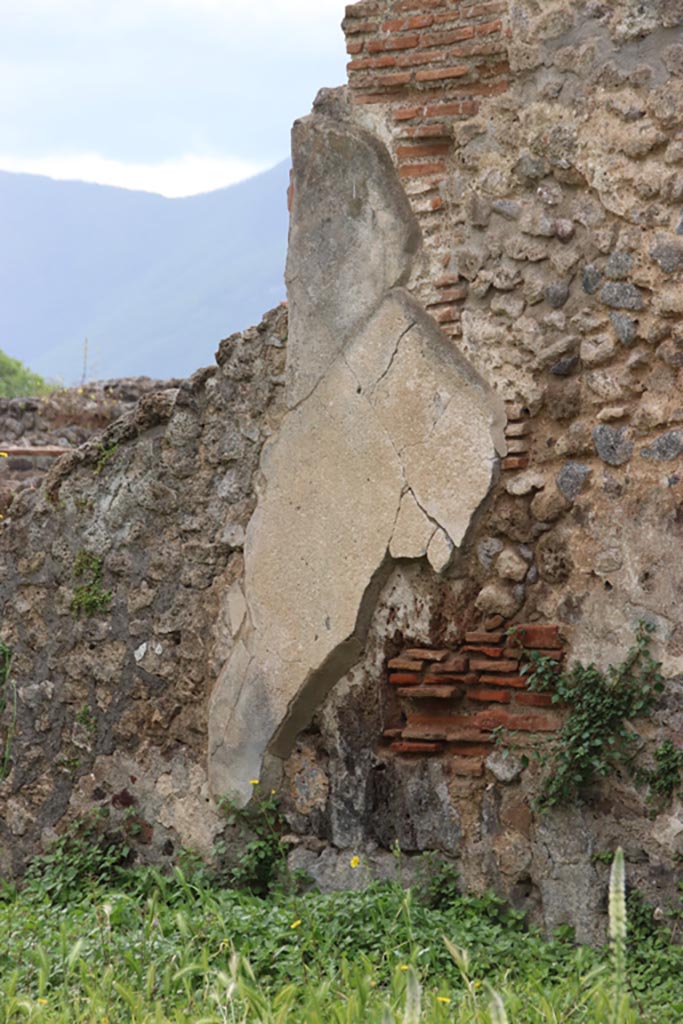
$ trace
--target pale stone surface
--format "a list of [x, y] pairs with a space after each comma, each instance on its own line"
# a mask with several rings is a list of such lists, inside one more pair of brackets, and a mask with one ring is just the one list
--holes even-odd
[[452, 559], [454, 551], [454, 544], [445, 531], [437, 528], [430, 542], [427, 553], [428, 559], [430, 564], [436, 573], [441, 573], [445, 571]]
[[[248, 527], [245, 549], [246, 623], [212, 694], [209, 721], [209, 759], [213, 790], [247, 801], [251, 792], [250, 779], [260, 777], [265, 753], [288, 754], [295, 737], [332, 686], [359, 658], [378, 591], [390, 566], [389, 557], [421, 557], [425, 552], [437, 573], [445, 570], [491, 485], [497, 452], [504, 452], [504, 408], [416, 302], [394, 284], [408, 267], [405, 255], [417, 235], [412, 216], [401, 203], [391, 162], [361, 130], [315, 117], [299, 124], [295, 133], [295, 200], [290, 248], [290, 328], [287, 381], [290, 409], [262, 456], [258, 506]], [[335, 255], [333, 274], [321, 264], [320, 233], [347, 241]], [[352, 172], [344, 158], [350, 146], [354, 154]]]
[[402, 496], [398, 515], [388, 551], [393, 558], [420, 558], [427, 554], [429, 543], [436, 530], [435, 524], [427, 517], [416, 501], [411, 491], [406, 491]]
[[508, 548], [501, 552], [496, 562], [496, 572], [501, 578], [519, 582], [524, 579], [528, 570], [528, 564], [519, 554], [512, 549]]

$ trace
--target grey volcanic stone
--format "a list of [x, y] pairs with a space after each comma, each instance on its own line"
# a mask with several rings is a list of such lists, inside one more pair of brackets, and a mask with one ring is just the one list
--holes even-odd
[[624, 314], [614, 313], [609, 313], [610, 319], [618, 339], [626, 346], [632, 345], [635, 340], [637, 331], [637, 322]]
[[629, 253], [618, 251], [614, 251], [610, 256], [605, 267], [604, 273], [607, 278], [611, 280], [622, 280], [626, 278], [631, 271], [633, 262], [632, 257]]
[[554, 364], [550, 368], [550, 373], [559, 377], [566, 377], [571, 374], [578, 364], [579, 360], [578, 356], [574, 355], [567, 355]]
[[514, 173], [523, 181], [536, 181], [544, 177], [548, 172], [548, 164], [543, 160], [532, 156], [528, 152], [523, 154], [514, 166]]
[[679, 456], [683, 451], [683, 431], [679, 430], [672, 430], [662, 435], [651, 444], [641, 450], [641, 456], [646, 459], [652, 459], [660, 461], [665, 461], [673, 459]]
[[650, 249], [650, 255], [658, 264], [665, 274], [672, 274], [677, 272], [683, 270], [683, 242], [675, 241], [666, 241], [661, 239]]
[[573, 502], [582, 490], [588, 478], [592, 472], [592, 468], [586, 464], [575, 462], [569, 462], [560, 470], [556, 477], [556, 482], [559, 489], [566, 499]]
[[585, 292], [592, 295], [598, 290], [602, 282], [602, 275], [598, 268], [591, 264], [584, 266], [582, 277], [582, 285]]
[[493, 202], [491, 210], [509, 220], [516, 220], [520, 217], [522, 209], [520, 203], [512, 200], [508, 200], [500, 199]]
[[625, 428], [614, 428], [607, 425], [598, 425], [593, 431], [592, 437], [596, 451], [600, 458], [609, 465], [616, 466], [622, 465], [631, 458], [633, 451], [633, 445], [628, 439]]
[[606, 305], [618, 309], [622, 309], [639, 310], [643, 308], [644, 304], [641, 292], [636, 286], [630, 283], [620, 282], [608, 282], [602, 289], [600, 296], [601, 301]]
[[565, 282], [557, 282], [548, 286], [544, 291], [545, 299], [552, 308], [559, 309], [565, 305], [569, 297], [569, 285]]

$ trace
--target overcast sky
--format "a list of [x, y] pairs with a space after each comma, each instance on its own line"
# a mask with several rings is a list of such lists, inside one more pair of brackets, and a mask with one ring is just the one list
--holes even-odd
[[343, 83], [346, 58], [341, 28], [346, 0], [0, 0], [0, 169], [95, 181], [175, 195], [185, 195], [225, 186], [275, 164], [288, 155], [291, 121], [308, 112], [318, 87]]

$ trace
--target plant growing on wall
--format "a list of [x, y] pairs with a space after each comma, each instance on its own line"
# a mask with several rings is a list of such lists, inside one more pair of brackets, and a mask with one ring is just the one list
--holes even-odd
[[85, 616], [89, 618], [99, 612], [104, 612], [108, 610], [112, 595], [110, 591], [104, 591], [102, 584], [103, 558], [81, 549], [76, 559], [73, 570], [74, 577], [82, 581], [75, 589], [71, 604], [71, 610], [75, 617]]
[[553, 702], [566, 704], [569, 710], [565, 723], [554, 741], [538, 802], [539, 806], [547, 808], [577, 801], [593, 782], [608, 775], [619, 767], [632, 768], [636, 735], [628, 722], [635, 717], [649, 715], [657, 696], [664, 687], [659, 665], [650, 654], [654, 626], [642, 621], [638, 627], [634, 643], [622, 664], [608, 667], [604, 672], [595, 665], [576, 662], [567, 670], [563, 670], [554, 659], [535, 653], [530, 654], [530, 661], [521, 671], [530, 673], [528, 683], [530, 690], [551, 693]]

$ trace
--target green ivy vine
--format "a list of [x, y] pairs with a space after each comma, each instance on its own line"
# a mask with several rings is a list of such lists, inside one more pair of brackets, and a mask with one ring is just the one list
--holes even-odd
[[622, 767], [633, 772], [635, 733], [629, 723], [631, 719], [650, 715], [658, 694], [663, 690], [663, 678], [660, 672], [661, 665], [651, 655], [653, 625], [642, 621], [638, 627], [633, 645], [622, 663], [602, 671], [595, 665], [575, 662], [566, 670], [549, 657], [532, 652], [522, 670], [528, 677], [529, 689], [551, 694], [553, 703], [567, 705], [567, 717], [546, 760], [547, 767], [538, 800], [539, 809], [573, 803], [581, 799], [589, 785]]

